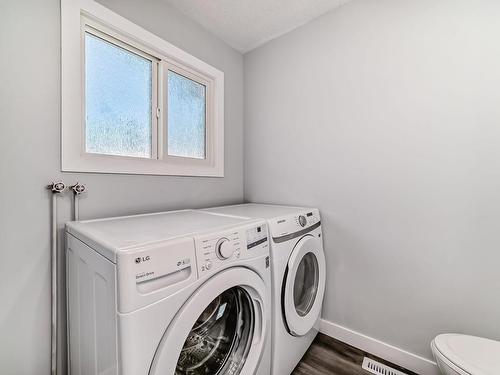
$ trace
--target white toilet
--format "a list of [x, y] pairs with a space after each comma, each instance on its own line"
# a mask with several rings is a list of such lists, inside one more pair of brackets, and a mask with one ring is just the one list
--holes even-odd
[[441, 334], [436, 337], [431, 344], [432, 351], [439, 368], [444, 375], [500, 375], [500, 342], [479, 337], [457, 334]]

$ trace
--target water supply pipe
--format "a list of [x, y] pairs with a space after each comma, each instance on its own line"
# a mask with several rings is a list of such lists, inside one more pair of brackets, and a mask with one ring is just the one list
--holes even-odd
[[51, 237], [51, 375], [57, 375], [58, 346], [58, 263], [57, 222], [57, 196], [63, 192], [67, 186], [62, 182], [53, 182], [46, 187], [52, 192], [52, 206]]
[[79, 218], [79, 195], [83, 194], [86, 190], [86, 189], [85, 185], [81, 184], [78, 181], [76, 184], [69, 187], [73, 192], [73, 206], [74, 204], [73, 211], [73, 220], [78, 222]]

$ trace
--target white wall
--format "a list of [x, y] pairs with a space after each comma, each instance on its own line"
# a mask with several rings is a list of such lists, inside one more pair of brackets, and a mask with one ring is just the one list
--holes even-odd
[[[243, 201], [243, 57], [160, 0], [101, 0], [103, 4], [190, 53], [225, 72], [225, 127], [226, 145], [225, 178], [199, 178], [61, 173], [59, 156], [60, 106], [60, 5], [58, 0], [1, 0], [0, 5], [0, 254], [0, 333], [0, 373], [7, 375], [50, 374], [50, 244], [49, 240], [50, 194], [43, 188], [52, 179], [62, 178], [67, 184], [79, 181], [87, 185], [88, 193], [81, 203], [82, 219], [97, 217], [189, 207], [198, 207]], [[60, 201], [59, 211], [61, 225], [70, 218], [69, 195]]]
[[245, 62], [245, 200], [319, 206], [323, 216], [328, 273], [324, 317], [328, 320], [430, 359], [429, 343], [435, 334], [448, 331], [470, 333], [500, 340], [500, 41], [500, 2], [493, 0], [354, 0], [335, 11], [246, 55]]

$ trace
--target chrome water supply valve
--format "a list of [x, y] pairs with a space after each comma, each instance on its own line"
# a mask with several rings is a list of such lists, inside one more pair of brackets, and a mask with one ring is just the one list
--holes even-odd
[[79, 195], [84, 193], [86, 190], [86, 189], [85, 185], [81, 184], [78, 182], [74, 185], [70, 186], [70, 188], [73, 192], [75, 195]]
[[65, 184], [61, 181], [57, 182], [53, 182], [47, 186], [47, 189], [51, 190], [54, 193], [62, 193], [66, 188]]

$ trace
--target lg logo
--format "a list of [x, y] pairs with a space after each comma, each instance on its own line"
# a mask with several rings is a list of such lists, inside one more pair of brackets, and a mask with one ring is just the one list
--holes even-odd
[[150, 260], [150, 256], [146, 256], [144, 257], [139, 257], [135, 258], [135, 263], [138, 264], [142, 262], [148, 261]]

